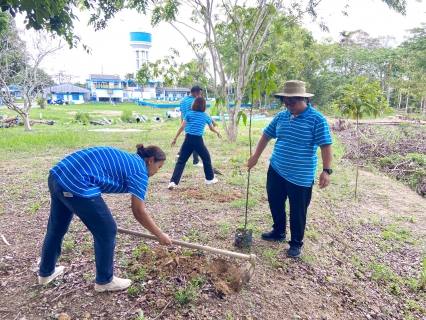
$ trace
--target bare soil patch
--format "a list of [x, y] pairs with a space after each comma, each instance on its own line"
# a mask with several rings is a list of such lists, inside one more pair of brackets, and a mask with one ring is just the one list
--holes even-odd
[[[260, 233], [270, 230], [272, 224], [264, 188], [268, 159], [267, 155], [260, 159], [258, 166], [252, 173], [250, 197], [258, 202], [249, 209], [249, 222], [254, 232], [253, 246], [249, 249], [239, 250], [233, 246], [234, 231], [243, 219], [244, 209], [237, 201], [245, 198], [244, 188], [235, 184], [233, 168], [227, 162], [217, 168], [223, 173], [217, 185], [205, 186], [199, 169], [186, 168], [182, 185], [172, 191], [166, 189], [171, 172], [161, 172], [150, 180], [147, 202], [147, 209], [161, 228], [173, 238], [224, 249], [257, 254], [255, 274], [248, 283], [241, 282], [241, 269], [246, 262], [215, 254], [176, 247], [164, 248], [152, 241], [122, 234], [118, 234], [115, 258], [115, 275], [132, 278], [132, 286], [128, 291], [111, 293], [95, 293], [93, 280], [95, 272], [92, 237], [83, 224], [75, 217], [65, 238], [59, 264], [66, 267], [64, 275], [50, 285], [43, 287], [37, 285], [37, 266], [49, 214], [49, 194], [47, 188], [47, 174], [54, 158], [23, 159], [0, 166], [3, 178], [0, 182], [0, 233], [4, 235], [10, 246], [0, 240], [0, 319], [55, 319], [62, 313], [62, 319], [137, 319], [142, 309], [145, 319], [402, 319], [426, 319], [426, 291], [421, 288], [422, 250], [426, 236], [426, 200], [405, 186], [382, 173], [360, 170], [358, 198], [353, 197], [355, 170], [349, 160], [336, 161], [331, 186], [323, 191], [315, 187], [309, 212], [302, 260], [295, 260], [285, 257], [288, 244], [264, 242], [260, 238]], [[137, 231], [143, 231], [131, 214], [128, 195], [105, 195], [106, 202], [120, 227]]]

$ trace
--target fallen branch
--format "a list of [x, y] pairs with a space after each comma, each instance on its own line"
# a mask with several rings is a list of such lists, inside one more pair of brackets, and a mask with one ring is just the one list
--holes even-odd
[[67, 295], [72, 292], [80, 288], [75, 288], [67, 292], [61, 294], [55, 298], [50, 301], [53, 302], [58, 299], [62, 296]]
[[6, 245], [10, 246], [10, 242], [9, 244], [8, 242], [2, 233], [1, 235], [0, 233], [0, 236]]
[[124, 318], [127, 314], [134, 310], [138, 303], [139, 302], [136, 302], [131, 309], [130, 309], [121, 316], [120, 319]]
[[160, 313], [161, 314], [159, 314], [152, 320], [155, 320], [160, 317], [165, 310], [172, 301], [173, 300], [170, 300], [163, 309]]
[[395, 167], [391, 169], [393, 171], [397, 169], [398, 166], [399, 168], [399, 166], [407, 163], [412, 161], [412, 158], [407, 159], [409, 160], [403, 162], [396, 165], [395, 166]]
[[30, 121], [30, 125], [32, 125], [38, 123], [50, 125], [52, 125], [56, 122], [52, 120], [30, 120], [29, 123]]

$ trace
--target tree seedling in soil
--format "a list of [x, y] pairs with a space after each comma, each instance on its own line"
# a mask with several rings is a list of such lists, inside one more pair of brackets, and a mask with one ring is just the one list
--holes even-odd
[[[252, 114], [253, 106], [257, 101], [261, 102], [261, 96], [262, 92], [266, 92], [266, 95], [270, 95], [273, 90], [278, 90], [277, 87], [272, 78], [276, 72], [276, 68], [275, 64], [271, 62], [268, 62], [259, 68], [250, 78], [245, 89], [249, 91], [249, 96], [251, 96], [250, 116], [249, 125], [249, 140], [250, 156], [252, 156], [252, 139], [251, 134]], [[253, 229], [247, 229], [247, 222], [249, 198], [250, 176], [250, 171], [248, 171], [247, 182], [244, 228], [237, 228], [234, 237], [234, 245], [239, 248], [250, 247], [252, 244]], [[267, 58], [265, 55], [257, 55], [251, 59], [249, 63], [255, 65], [262, 59]], [[248, 118], [241, 110], [238, 116], [238, 121], [241, 116], [245, 125]]]
[[367, 77], [358, 77], [354, 85], [346, 85], [343, 89], [341, 94], [338, 98], [334, 100], [334, 106], [336, 110], [340, 111], [341, 115], [346, 117], [350, 117], [356, 120], [356, 130], [358, 138], [357, 141], [357, 160], [355, 180], [355, 188], [354, 193], [356, 199], [357, 197], [359, 164], [360, 160], [360, 142], [361, 136], [359, 132], [359, 119], [367, 115], [376, 117], [385, 112], [390, 112], [391, 109], [384, 97], [384, 93], [382, 90], [379, 82], [370, 83]]

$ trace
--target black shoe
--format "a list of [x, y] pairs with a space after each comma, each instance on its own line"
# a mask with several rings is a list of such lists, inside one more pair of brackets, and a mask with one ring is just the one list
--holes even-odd
[[269, 232], [263, 233], [261, 236], [262, 239], [268, 241], [272, 241], [285, 242], [286, 240], [286, 233], [280, 234], [274, 231], [276, 230], [272, 230]]
[[287, 257], [294, 258], [300, 258], [300, 257], [302, 253], [302, 248], [300, 247], [291, 246], [288, 250], [287, 253]]

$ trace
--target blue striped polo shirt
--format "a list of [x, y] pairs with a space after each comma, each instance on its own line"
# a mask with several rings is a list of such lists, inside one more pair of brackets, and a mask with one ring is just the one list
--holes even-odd
[[50, 172], [65, 190], [76, 196], [86, 198], [91, 198], [101, 196], [101, 193], [130, 193], [145, 201], [145, 196], [149, 177], [145, 162], [139, 155], [126, 152], [115, 148], [99, 146], [77, 151], [67, 156], [51, 169]]
[[194, 97], [189, 95], [190, 96], [187, 96], [181, 101], [180, 105], [180, 109], [182, 116], [182, 118], [183, 120], [187, 113], [191, 111], [191, 107], [193, 102], [195, 99]]
[[198, 136], [202, 136], [204, 132], [205, 126], [206, 124], [211, 125], [212, 121], [210, 117], [204, 112], [198, 111], [189, 111], [183, 119], [188, 122], [186, 123], [185, 130], [186, 134], [189, 134]]
[[328, 123], [321, 113], [314, 109], [309, 105], [305, 111], [294, 118], [288, 110], [278, 113], [268, 126], [262, 132], [272, 139], [277, 139], [272, 155], [270, 159], [270, 163], [277, 173], [287, 180], [297, 185], [309, 187], [313, 185], [317, 164], [317, 157], [316, 152], [319, 146], [332, 144]]

